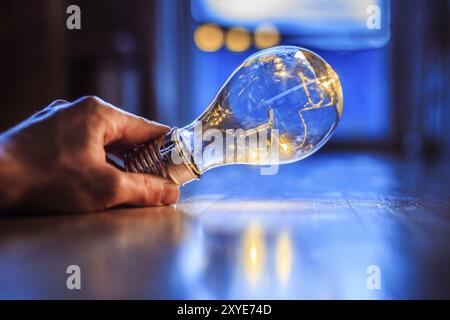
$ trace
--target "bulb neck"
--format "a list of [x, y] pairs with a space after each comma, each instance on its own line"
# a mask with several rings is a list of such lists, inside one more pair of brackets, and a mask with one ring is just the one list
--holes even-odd
[[184, 147], [176, 128], [174, 128], [161, 140], [159, 139], [150, 141], [133, 149], [126, 153], [124, 160], [125, 169], [129, 172], [153, 174], [165, 178], [170, 179], [176, 184], [181, 186], [189, 182], [200, 178], [201, 174], [192, 160], [192, 156]]

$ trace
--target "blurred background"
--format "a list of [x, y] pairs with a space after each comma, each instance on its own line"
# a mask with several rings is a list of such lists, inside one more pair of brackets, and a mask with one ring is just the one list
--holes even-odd
[[[0, 298], [130, 298], [302, 298], [350, 299], [373, 298], [450, 298], [450, 165], [450, 82], [450, 0], [73, 0], [1, 1], [0, 20], [0, 133], [58, 98], [72, 100], [84, 95], [96, 95], [128, 111], [179, 127], [188, 124], [204, 110], [230, 74], [245, 58], [258, 50], [278, 45], [304, 46], [324, 57], [340, 76], [344, 94], [344, 108], [342, 120], [333, 137], [320, 153], [300, 163], [283, 166], [276, 176], [262, 176], [258, 167], [218, 168], [207, 173], [201, 180], [183, 187], [182, 198], [176, 206], [105, 212], [96, 214], [1, 221], [0, 233]], [[83, 290], [77, 293], [66, 289], [66, 266], [78, 262], [83, 269]], [[377, 265], [383, 270], [382, 290], [368, 290], [366, 267]], [[69, 30], [66, 25], [68, 5], [78, 5], [81, 10], [81, 30]]]
[[[1, 82], [0, 105], [0, 131], [5, 130], [57, 98], [71, 100], [83, 95], [94, 94], [128, 111], [158, 120], [169, 125], [184, 126], [200, 114], [209, 103], [228, 76], [245, 58], [260, 49], [285, 44], [301, 46], [313, 50], [326, 59], [340, 75], [344, 93], [344, 116], [336, 134], [325, 149], [365, 149], [399, 153], [412, 158], [450, 159], [450, 129], [447, 123], [450, 119], [449, 77], [450, 1], [330, 0], [185, 0], [117, 0], [75, 1], [55, 0], [29, 1], [2, 1], [0, 39]], [[67, 7], [76, 3], [81, 9], [81, 30], [70, 30], [66, 27]], [[379, 17], [379, 23], [374, 23], [373, 16]]]

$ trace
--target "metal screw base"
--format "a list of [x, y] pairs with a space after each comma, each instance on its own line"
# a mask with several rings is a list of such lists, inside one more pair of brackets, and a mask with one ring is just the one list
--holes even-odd
[[[188, 163], [187, 158], [178, 140], [175, 127], [170, 133], [166, 135], [165, 139], [162, 143], [157, 140], [151, 141], [134, 149], [129, 151], [124, 158], [124, 164], [127, 171], [137, 173], [144, 173], [156, 175], [165, 178], [170, 179], [181, 186], [200, 177], [200, 173], [196, 169], [195, 165]], [[174, 155], [177, 155], [179, 161], [175, 162], [173, 158]]]

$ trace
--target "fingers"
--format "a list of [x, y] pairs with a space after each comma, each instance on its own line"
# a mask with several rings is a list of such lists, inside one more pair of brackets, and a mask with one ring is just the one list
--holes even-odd
[[60, 105], [69, 103], [69, 102], [63, 99], [58, 99], [54, 101], [45, 108], [46, 109], [50, 109], [56, 107]]
[[147, 174], [130, 173], [117, 171], [118, 182], [112, 206], [123, 204], [126, 204], [136, 206], [154, 206], [175, 204], [179, 196], [179, 186], [169, 180]]
[[122, 110], [110, 104], [95, 96], [86, 96], [75, 101], [74, 104], [83, 106], [82, 110], [88, 114], [96, 116], [100, 115], [103, 120], [105, 126], [104, 141], [104, 145], [106, 145], [117, 142], [123, 145], [141, 144], [165, 134], [170, 131], [170, 127], [164, 125], [132, 114]]
[[[91, 123], [88, 127], [90, 135], [95, 136], [96, 143], [102, 143], [102, 147], [107, 146], [140, 144], [159, 137], [168, 132], [170, 128], [161, 124], [127, 113], [96, 97], [90, 96], [75, 101], [76, 108], [67, 108], [69, 116]], [[111, 207], [123, 204], [138, 206], [149, 206], [168, 205], [176, 203], [179, 196], [179, 187], [170, 180], [147, 174], [141, 174], [124, 172], [108, 166], [107, 171], [103, 171], [106, 177], [101, 188], [105, 197], [101, 196], [99, 202], [107, 207]]]
[[115, 142], [125, 145], [140, 144], [164, 135], [170, 131], [170, 127], [132, 114], [122, 110], [100, 99], [94, 98], [100, 100], [95, 102], [100, 104], [104, 108], [103, 112], [108, 116], [108, 125], [106, 126], [105, 139], [104, 144], [106, 145]]
[[31, 119], [36, 120], [42, 119], [44, 117], [50, 114], [56, 110], [58, 106], [69, 103], [68, 101], [61, 99], [60, 99], [53, 101], [53, 102], [41, 110], [35, 113], [31, 118]]
[[161, 136], [169, 132], [170, 131], [170, 127], [146, 119], [122, 112], [120, 112], [124, 118], [125, 125], [121, 128], [124, 130], [119, 130], [119, 137], [118, 141], [124, 144], [138, 144], [143, 143]]

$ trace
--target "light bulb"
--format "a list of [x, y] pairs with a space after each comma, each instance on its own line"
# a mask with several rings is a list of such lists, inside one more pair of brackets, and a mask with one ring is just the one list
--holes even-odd
[[260, 51], [246, 59], [231, 75], [205, 111], [192, 123], [182, 128], [173, 128], [163, 141], [151, 141], [128, 152], [124, 159], [126, 169], [131, 172], [149, 173], [172, 179], [176, 183], [181, 185], [198, 178], [206, 171], [212, 168], [229, 164], [271, 165], [288, 163], [300, 160], [314, 153], [330, 138], [341, 117], [343, 100], [341, 84], [335, 71], [320, 57], [314, 53], [302, 48], [291, 46], [280, 46]]

